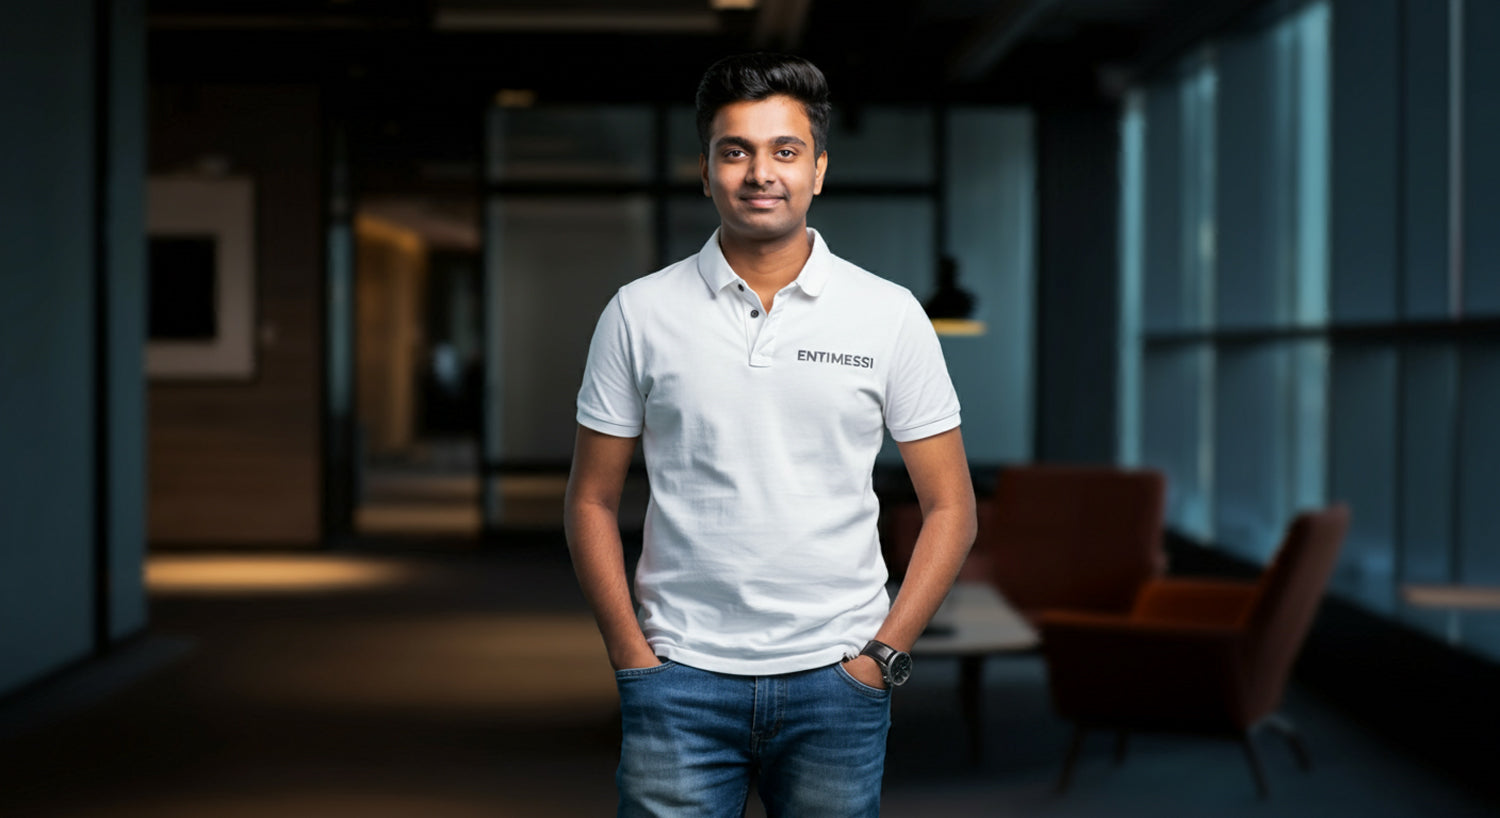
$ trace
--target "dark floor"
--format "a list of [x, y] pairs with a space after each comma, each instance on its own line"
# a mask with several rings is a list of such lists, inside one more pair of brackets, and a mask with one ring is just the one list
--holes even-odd
[[[613, 812], [612, 777], [618, 736], [612, 676], [558, 540], [489, 548], [399, 547], [307, 555], [158, 555], [152, 562], [151, 632], [106, 658], [0, 703], [0, 816], [433, 816], [604, 816]], [[1494, 816], [1500, 808], [1298, 688], [1291, 692], [1285, 711], [1304, 728], [1316, 767], [1305, 774], [1269, 735], [1262, 740], [1273, 796], [1258, 800], [1239, 748], [1230, 742], [1150, 736], [1134, 740], [1128, 762], [1115, 768], [1108, 736], [1088, 745], [1070, 793], [1059, 797], [1052, 788], [1070, 732], [1048, 709], [1043, 668], [1036, 657], [1010, 657], [987, 664], [985, 756], [977, 766], [966, 761], [956, 697], [956, 666], [929, 661], [898, 695], [890, 743], [884, 814], [891, 816]]]

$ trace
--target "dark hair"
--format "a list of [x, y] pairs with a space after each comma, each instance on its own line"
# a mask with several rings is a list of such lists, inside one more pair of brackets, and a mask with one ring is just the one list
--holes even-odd
[[789, 96], [802, 104], [811, 124], [815, 153], [821, 153], [826, 147], [830, 106], [826, 79], [821, 71], [809, 61], [796, 56], [770, 53], [754, 53], [724, 57], [709, 67], [701, 79], [696, 94], [696, 121], [701, 150], [706, 154], [714, 117], [722, 107], [736, 102], [757, 101], [778, 95]]

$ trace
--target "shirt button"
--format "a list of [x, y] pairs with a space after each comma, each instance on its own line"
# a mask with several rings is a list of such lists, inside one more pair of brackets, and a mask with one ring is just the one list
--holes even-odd
[[759, 310], [752, 310], [750, 313], [750, 317], [754, 318], [758, 318], [760, 314]]
[[744, 292], [745, 288], [743, 284], [737, 284], [739, 291]]

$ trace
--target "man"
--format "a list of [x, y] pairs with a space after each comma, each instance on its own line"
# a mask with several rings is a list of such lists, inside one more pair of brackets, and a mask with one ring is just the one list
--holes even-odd
[[[621, 696], [623, 738], [618, 780], [621, 816], [741, 816], [753, 780], [771, 816], [877, 816], [891, 693], [911, 669], [907, 652], [950, 588], [975, 534], [974, 498], [959, 428], [959, 408], [934, 331], [911, 293], [832, 255], [805, 217], [827, 169], [828, 90], [820, 70], [799, 57], [759, 54], [725, 58], [708, 69], [697, 93], [701, 178], [722, 222], [699, 253], [620, 289], [605, 309], [594, 335], [578, 403], [579, 428], [566, 503], [566, 527], [575, 569], [604, 637]], [[887, 428], [897, 442], [924, 511], [924, 523], [905, 581], [892, 604], [878, 540], [872, 468]], [[616, 512], [636, 439], [642, 440], [652, 493], [636, 580], [638, 612], [628, 587]]]

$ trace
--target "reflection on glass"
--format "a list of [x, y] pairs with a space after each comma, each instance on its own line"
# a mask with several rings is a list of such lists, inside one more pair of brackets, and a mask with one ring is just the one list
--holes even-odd
[[611, 197], [498, 197], [491, 202], [487, 237], [491, 247], [486, 270], [490, 334], [486, 439], [488, 459], [566, 462], [571, 456], [575, 429], [574, 410], [577, 391], [593, 330], [602, 309], [620, 286], [652, 270], [655, 260], [650, 199], [644, 196]]

